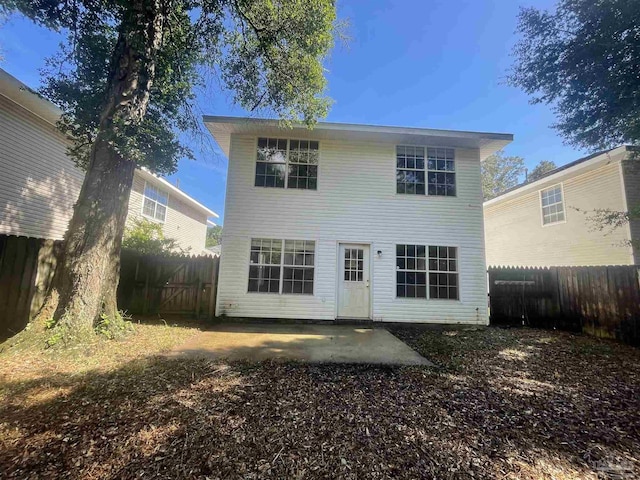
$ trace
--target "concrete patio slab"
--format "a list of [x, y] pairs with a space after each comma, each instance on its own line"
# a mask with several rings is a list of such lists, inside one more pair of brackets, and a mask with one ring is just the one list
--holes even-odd
[[235, 324], [221, 324], [210, 330], [201, 332], [184, 344], [169, 352], [169, 356], [192, 356], [218, 359], [259, 361], [273, 359], [295, 360], [314, 363], [341, 363], [434, 366], [431, 362], [420, 355], [385, 329], [349, 326], [317, 325]]

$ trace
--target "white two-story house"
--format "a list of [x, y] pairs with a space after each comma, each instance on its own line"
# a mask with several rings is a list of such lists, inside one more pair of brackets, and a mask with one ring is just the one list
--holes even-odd
[[280, 128], [278, 121], [206, 116], [204, 122], [229, 160], [225, 220], [216, 311], [220, 316], [331, 320], [368, 320], [384, 322], [487, 323], [487, 300], [480, 161], [513, 140], [510, 134], [466, 132], [412, 128], [320, 123], [311, 131], [304, 127]]

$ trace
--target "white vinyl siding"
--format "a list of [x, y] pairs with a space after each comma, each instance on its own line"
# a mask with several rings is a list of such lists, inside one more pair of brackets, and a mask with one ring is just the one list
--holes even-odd
[[66, 140], [55, 127], [29, 112], [0, 94], [0, 234], [16, 235], [57, 240], [62, 239], [73, 211], [73, 206], [79, 193], [84, 175], [66, 155]]
[[[628, 242], [628, 228], [619, 228], [608, 234], [594, 228], [594, 224], [587, 219], [585, 212], [592, 212], [596, 209], [610, 209], [621, 212], [625, 209], [623, 185], [619, 159], [610, 159], [588, 171], [576, 173], [567, 172], [565, 176], [544, 182], [539, 187], [491, 204], [484, 207], [487, 262], [488, 266], [555, 266], [624, 265], [633, 263], [633, 257]], [[541, 216], [541, 199], [539, 190], [553, 187], [558, 184], [561, 179], [565, 216], [565, 221], [550, 226], [544, 225]]]
[[[203, 212], [173, 195], [168, 196], [166, 211], [166, 218], [162, 226], [165, 237], [175, 239], [179, 247], [193, 254], [200, 254], [205, 247], [207, 227], [207, 215]], [[126, 225], [131, 226], [135, 220], [141, 218], [148, 218], [142, 214], [143, 208], [145, 184], [150, 184], [136, 171], [129, 200], [129, 212]]]
[[[372, 316], [374, 321], [455, 323], [460, 322], [485, 324], [487, 320], [481, 185], [479, 151], [471, 149], [455, 149], [457, 192], [456, 197], [438, 196], [398, 195], [396, 191], [396, 145], [389, 143], [364, 143], [323, 139], [320, 152], [318, 182], [321, 188], [314, 192], [275, 188], [271, 189], [254, 188], [256, 137], [233, 135], [231, 143], [217, 310], [218, 314], [242, 317], [335, 319], [337, 312], [338, 242], [371, 244], [371, 262]], [[300, 238], [316, 241], [314, 295], [258, 295], [246, 293], [251, 238]], [[396, 244], [448, 245], [457, 247], [459, 265], [460, 299], [451, 301], [426, 301], [396, 297]]]

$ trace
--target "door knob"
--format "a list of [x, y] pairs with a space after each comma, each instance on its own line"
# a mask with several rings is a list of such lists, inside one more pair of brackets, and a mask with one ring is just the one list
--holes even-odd
[[366, 282], [366, 286], [368, 289], [369, 285], [369, 281], [367, 278]]

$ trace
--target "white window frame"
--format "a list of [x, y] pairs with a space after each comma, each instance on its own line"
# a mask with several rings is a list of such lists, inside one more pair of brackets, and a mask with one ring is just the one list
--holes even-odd
[[[146, 218], [159, 223], [165, 223], [169, 207], [169, 192], [164, 190], [157, 186], [148, 182], [145, 179], [144, 186], [142, 196], [141, 215]], [[155, 214], [157, 210], [158, 201], [146, 196], [147, 186], [154, 189], [159, 193], [166, 195], [167, 201], [166, 205], [162, 205], [165, 207], [165, 213], [163, 219], [156, 218]], [[148, 201], [154, 202], [154, 214], [153, 216], [146, 214], [144, 210], [145, 204], [145, 200], [150, 200]]]
[[[560, 183], [549, 186], [538, 191], [539, 195], [539, 199], [541, 219], [541, 226], [546, 227], [566, 223], [567, 219], [567, 214], [565, 206], [565, 197], [563, 185], [561, 181]], [[545, 218], [544, 209], [553, 205], [558, 205], [558, 203], [562, 205], [563, 220], [558, 220], [553, 222], [545, 223]], [[548, 205], [545, 207], [542, 203], [542, 198], [543, 192], [557, 188], [559, 186], [561, 197], [561, 202], [557, 202], [553, 204]]]
[[[418, 242], [404, 242], [394, 244], [396, 252], [394, 252], [395, 268], [394, 276], [395, 292], [395, 299], [402, 301], [433, 301], [456, 302], [460, 302], [462, 293], [460, 267], [460, 249], [459, 245], [431, 245]], [[398, 296], [397, 291], [398, 282], [396, 272], [405, 272], [426, 273], [426, 297], [414, 297]], [[398, 269], [397, 264], [397, 245], [412, 246], [421, 246], [425, 248], [425, 270], [418, 269], [416, 263], [416, 269]], [[431, 273], [437, 274], [441, 273], [457, 275], [457, 298], [442, 298], [432, 297], [430, 291], [431, 283], [429, 277]], [[429, 252], [430, 247], [437, 247], [455, 248], [456, 256], [455, 260], [456, 264], [456, 271], [450, 270], [445, 271], [437, 270], [431, 270], [429, 267], [429, 261], [430, 257]]]
[[[269, 189], [273, 188], [277, 190], [290, 191], [296, 191], [298, 190], [310, 192], [315, 192], [319, 190], [319, 184], [321, 157], [321, 142], [318, 140], [294, 138], [286, 138], [265, 136], [255, 137], [254, 171], [253, 182], [253, 188], [265, 188]], [[285, 160], [285, 172], [284, 185], [283, 187], [261, 186], [255, 184], [258, 163], [270, 163], [268, 162], [259, 162], [258, 157], [259, 142], [260, 138], [286, 141]], [[289, 168], [290, 164], [295, 165], [299, 165], [316, 166], [316, 189], [302, 188], [289, 188]], [[316, 142], [318, 145], [318, 160], [316, 164], [291, 162], [289, 161], [290, 153], [290, 147], [291, 141], [299, 141]]]
[[[282, 239], [257, 236], [258, 237], [250, 237], [249, 248], [249, 256], [248, 258], [246, 290], [248, 294], [273, 295], [289, 295], [307, 297], [314, 297], [316, 292], [317, 278], [317, 251], [318, 241], [310, 239], [290, 238]], [[268, 292], [250, 291], [249, 286], [250, 268], [253, 266], [263, 266], [274, 267], [279, 265], [280, 270], [279, 281], [279, 287], [277, 292]], [[305, 293], [283, 292], [284, 282], [284, 269], [288, 267], [291, 268], [300, 268], [309, 269], [313, 268], [313, 289], [312, 293]], [[281, 242], [281, 256], [279, 264], [273, 264], [251, 263], [251, 248], [254, 240], [270, 240], [276, 242]], [[313, 266], [303, 265], [293, 265], [285, 264], [285, 246], [287, 241], [292, 242], [314, 242], [313, 258], [314, 262]]]
[[[456, 198], [458, 194], [457, 149], [452, 147], [425, 145], [396, 144], [394, 148], [394, 164], [395, 178], [397, 179], [397, 174], [398, 170], [407, 170], [424, 172], [425, 184], [425, 194], [416, 194], [398, 193], [397, 188], [397, 181], [394, 184], [394, 190], [395, 194], [405, 197], [420, 197], [422, 196], [436, 198]], [[397, 147], [418, 147], [424, 149], [424, 169], [410, 168], [398, 168], [397, 163]], [[429, 172], [438, 173], [445, 173], [454, 174], [455, 181], [454, 185], [455, 191], [455, 195], [446, 195], [428, 194], [429, 180], [428, 182]], [[446, 170], [434, 170], [428, 168], [429, 149], [445, 149], [453, 151], [453, 158], [452, 158], [454, 169], [450, 171]]]

